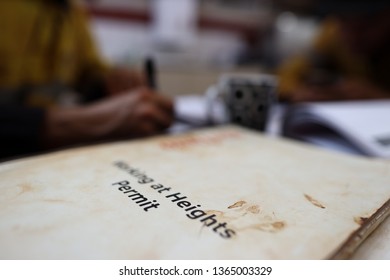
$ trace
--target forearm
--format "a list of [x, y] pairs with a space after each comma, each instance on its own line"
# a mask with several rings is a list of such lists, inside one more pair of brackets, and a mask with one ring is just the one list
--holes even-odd
[[78, 144], [84, 144], [106, 139], [112, 134], [113, 125], [112, 124], [112, 118], [107, 110], [98, 110], [94, 104], [90, 106], [60, 109], [51, 109], [47, 111], [44, 125], [43, 136], [43, 145], [47, 148], [53, 148]]
[[47, 111], [44, 128], [44, 135], [43, 139], [45, 146], [50, 148], [77, 144], [90, 143], [98, 141], [107, 140], [140, 137], [153, 135], [161, 132], [172, 123], [173, 109], [172, 101], [168, 98], [151, 91], [145, 88], [141, 88], [134, 92], [129, 92], [110, 98], [104, 99], [99, 102], [86, 106], [64, 109], [53, 109]]

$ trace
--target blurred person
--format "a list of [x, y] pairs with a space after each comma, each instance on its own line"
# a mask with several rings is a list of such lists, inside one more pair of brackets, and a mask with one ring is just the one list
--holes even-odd
[[173, 111], [172, 100], [144, 86], [144, 78], [135, 71], [111, 66], [105, 63], [95, 49], [84, 12], [74, 0], [0, 0], [0, 140], [1, 138], [0, 157], [7, 157], [61, 147], [110, 140], [148, 136], [161, 132], [171, 124]]
[[279, 73], [280, 83], [280, 92], [282, 99], [292, 102], [311, 101], [319, 101], [390, 98], [390, 2], [378, 0], [321, 0], [313, 2], [316, 7], [327, 14], [312, 47], [306, 54], [294, 57], [281, 66]]

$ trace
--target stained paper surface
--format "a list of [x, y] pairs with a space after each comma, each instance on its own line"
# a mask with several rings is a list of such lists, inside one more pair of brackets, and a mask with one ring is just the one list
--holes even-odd
[[[199, 131], [183, 135], [159, 137], [146, 140], [115, 143], [63, 151], [33, 158], [6, 163], [0, 166], [0, 259], [322, 259], [336, 257], [350, 257], [356, 247], [368, 234], [367, 228], [374, 228], [388, 214], [387, 203], [390, 197], [390, 162], [335, 154], [293, 142], [267, 138], [257, 133], [232, 126]], [[371, 252], [369, 247], [360, 255], [368, 258]]]

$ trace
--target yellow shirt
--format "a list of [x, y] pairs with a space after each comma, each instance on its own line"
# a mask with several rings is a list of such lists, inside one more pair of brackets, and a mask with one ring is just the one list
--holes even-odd
[[22, 87], [37, 87], [54, 83], [70, 87], [74, 87], [80, 80], [103, 75], [107, 68], [99, 56], [92, 41], [84, 12], [72, 1], [67, 9], [51, 0], [1, 0], [0, 8], [0, 94], [5, 94]]
[[307, 53], [292, 58], [279, 69], [279, 90], [282, 98], [287, 98], [298, 88], [303, 84], [316, 67], [320, 67], [315, 60], [314, 56], [320, 57], [329, 64], [330, 62], [332, 70], [336, 76], [345, 77], [364, 81], [368, 81], [390, 92], [390, 57], [388, 52], [377, 61], [373, 62], [370, 58], [358, 56], [349, 51], [343, 42], [341, 36], [339, 26], [336, 20], [330, 18], [324, 22], [318, 35], [313, 44], [312, 49]]

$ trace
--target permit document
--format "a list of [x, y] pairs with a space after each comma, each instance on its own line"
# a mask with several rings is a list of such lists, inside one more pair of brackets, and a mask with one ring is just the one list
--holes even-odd
[[373, 159], [335, 153], [294, 141], [270, 138], [257, 132], [234, 126], [224, 126], [215, 128], [197, 130], [184, 134], [163, 136], [134, 141], [126, 141], [66, 150], [0, 164], [0, 259], [190, 259], [341, 259], [353, 257], [356, 250], [390, 212], [390, 162], [383, 159]]

